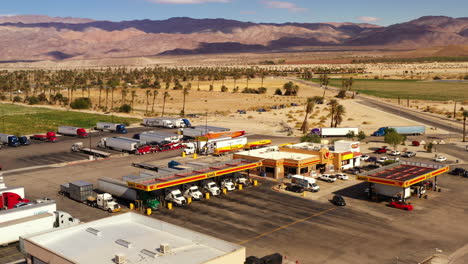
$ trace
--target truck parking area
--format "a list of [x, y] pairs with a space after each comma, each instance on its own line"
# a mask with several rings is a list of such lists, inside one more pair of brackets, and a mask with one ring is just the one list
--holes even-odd
[[[468, 200], [468, 194], [464, 191], [468, 184], [464, 178], [447, 175], [439, 179], [439, 185], [442, 189], [442, 193], [435, 193], [427, 199], [412, 199], [415, 210], [410, 213], [385, 206], [381, 203], [370, 202], [364, 195], [365, 183], [360, 183], [331, 190], [328, 194], [312, 200], [271, 190], [280, 182], [260, 179], [260, 186], [236, 190], [220, 196], [171, 210], [163, 209], [153, 213], [152, 217], [226, 240], [246, 246], [248, 255], [261, 256], [278, 252], [292, 260], [301, 263], [366, 263], [370, 260], [375, 263], [394, 263], [397, 256], [400, 263], [417, 263], [435, 252], [436, 248], [450, 254], [468, 242], [466, 235], [468, 228], [463, 221]], [[123, 176], [137, 173], [139, 169], [131, 166], [131, 163], [154, 162], [162, 166], [172, 159], [173, 153], [162, 152], [144, 156], [131, 156], [81, 164], [58, 168], [50, 168], [39, 171], [18, 173], [6, 176], [8, 182], [13, 186], [24, 186], [31, 200], [46, 196], [57, 201], [57, 208], [67, 212], [85, 222], [111, 215], [105, 211], [90, 207], [59, 195], [60, 184], [77, 180], [85, 180], [96, 184], [97, 179], [104, 177], [119, 179]], [[344, 207], [335, 207], [328, 201], [334, 193], [338, 193], [346, 199], [348, 205]], [[206, 162], [220, 162], [228, 158], [212, 158], [195, 161]], [[340, 184], [348, 184], [344, 181], [331, 183], [319, 181], [320, 186]], [[9, 247], [2, 249], [2, 253], [14, 254]], [[0, 258], [0, 263], [7, 263], [6, 258]], [[306, 194], [312, 196], [320, 193]], [[123, 208], [123, 213], [129, 208]]]

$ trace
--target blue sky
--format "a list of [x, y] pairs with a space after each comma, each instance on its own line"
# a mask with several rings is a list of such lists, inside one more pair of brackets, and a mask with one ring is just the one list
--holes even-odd
[[53, 16], [67, 16], [116, 21], [140, 19], [150, 19], [157, 20], [180, 16], [185, 16], [197, 18], [219, 18], [234, 19], [244, 21], [281, 23], [286, 22], [367, 22], [382, 25], [386, 25], [408, 21], [426, 15], [443, 15], [455, 17], [468, 16], [468, 0], [363, 0], [244, 0], [1, 0], [0, 15], [27, 14], [39, 14]]

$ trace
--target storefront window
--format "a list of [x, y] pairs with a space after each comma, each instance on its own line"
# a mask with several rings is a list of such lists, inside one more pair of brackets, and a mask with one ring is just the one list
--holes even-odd
[[294, 167], [289, 167], [285, 166], [284, 168], [285, 172], [285, 174], [289, 174], [294, 175], [297, 173], [297, 169]]
[[304, 174], [308, 173], [309, 169], [308, 171], [308, 167], [305, 167], [300, 169], [300, 174]]

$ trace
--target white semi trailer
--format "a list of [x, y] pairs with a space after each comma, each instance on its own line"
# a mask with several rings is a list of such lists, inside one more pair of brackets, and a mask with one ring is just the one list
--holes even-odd
[[118, 151], [133, 153], [135, 153], [141, 145], [141, 144], [140, 140], [132, 139], [133, 138], [119, 137], [111, 137], [107, 138], [103, 138], [99, 141], [98, 146], [99, 147], [103, 148], [112, 149]]
[[169, 128], [173, 128], [175, 127], [171, 120], [170, 120], [163, 118], [144, 118], [142, 123], [144, 126], [157, 127]]
[[182, 136], [180, 135], [166, 132], [152, 131], [150, 132], [144, 132], [139, 134], [139, 138], [141, 142], [152, 143], [161, 143], [159, 142], [167, 141], [173, 143], [178, 143], [180, 140]]
[[160, 203], [157, 199], [153, 198], [140, 197], [135, 189], [130, 188], [125, 182], [113, 179], [107, 178], [98, 179], [97, 186], [98, 190], [111, 194], [115, 197], [121, 198], [126, 200], [130, 202], [134, 202], [138, 200], [142, 200], [145, 207], [155, 210], [159, 209]]
[[106, 130], [109, 131], [123, 134], [127, 134], [127, 130], [125, 126], [125, 125], [117, 123], [99, 122], [96, 125], [95, 129], [98, 130], [102, 131]]
[[57, 210], [55, 201], [50, 201], [52, 202], [39, 203], [31, 205], [0, 211], [0, 223], [1, 223], [17, 219], [42, 213], [52, 213]]
[[353, 132], [356, 136], [359, 132], [359, 128], [355, 127], [342, 127], [344, 128], [339, 127], [341, 128], [316, 128], [312, 130], [312, 133], [318, 135], [322, 137], [338, 137], [338, 136], [342, 137], [347, 135], [348, 133]]
[[374, 186], [374, 188], [375, 192], [380, 195], [393, 198], [409, 198], [411, 195], [411, 189], [408, 187], [405, 188], [401, 187], [394, 186], [382, 184], [377, 184], [377, 182]]
[[70, 226], [79, 224], [79, 219], [73, 217], [69, 214], [65, 212], [57, 211], [51, 212], [53, 213], [47, 212], [28, 216], [0, 223], [0, 245], [7, 245], [18, 241], [20, 237], [27, 236], [36, 233], [51, 230], [58, 228]]

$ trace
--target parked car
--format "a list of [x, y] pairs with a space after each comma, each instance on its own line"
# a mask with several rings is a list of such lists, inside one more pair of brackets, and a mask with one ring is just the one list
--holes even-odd
[[370, 162], [376, 162], [377, 160], [377, 158], [375, 157], [370, 157], [365, 161]]
[[395, 150], [391, 151], [389, 155], [393, 156], [397, 156], [401, 154], [399, 151]]
[[388, 206], [395, 208], [402, 209], [407, 211], [411, 211], [413, 210], [413, 206], [411, 204], [403, 203], [405, 202], [395, 201], [391, 201]]
[[347, 175], [343, 173], [338, 173], [334, 175], [337, 179], [343, 180], [347, 180], [349, 179], [348, 175]]
[[369, 161], [367, 160], [371, 157], [367, 155], [363, 155], [359, 158], [363, 161]]
[[375, 151], [376, 154], [380, 154], [387, 153], [388, 149], [386, 148], [380, 148], [376, 150]]
[[412, 145], [415, 146], [420, 146], [420, 142], [418, 141], [412, 141]]
[[343, 171], [344, 172], [350, 174], [356, 175], [361, 172], [361, 168], [359, 167], [353, 167], [355, 168], [351, 168]]
[[467, 170], [462, 174], [464, 175], [460, 175], [466, 178], [468, 178], [468, 170]]
[[466, 171], [466, 170], [462, 168], [456, 168], [449, 173], [453, 175], [462, 176]]
[[408, 158], [416, 156], [416, 152], [410, 151], [406, 151], [408, 152], [404, 152], [401, 156], [404, 157], [408, 157]]
[[442, 162], [447, 160], [447, 158], [443, 156], [439, 156], [435, 158], [434, 161], [438, 162]]
[[321, 174], [319, 177], [319, 179], [329, 182], [335, 182], [337, 178], [335, 176], [328, 174]]
[[297, 193], [301, 193], [304, 192], [304, 188], [302, 186], [296, 185], [290, 185], [286, 187], [286, 190], [289, 191]]
[[384, 156], [382, 157], [380, 157], [377, 161], [378, 163], [382, 163], [386, 161], [387, 159], [388, 161], [388, 158]]
[[334, 195], [333, 199], [331, 201], [334, 205], [341, 206], [345, 206], [346, 204], [346, 203], [343, 197], [339, 195]]

